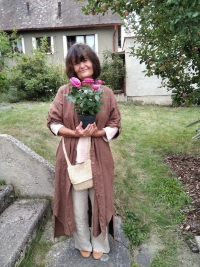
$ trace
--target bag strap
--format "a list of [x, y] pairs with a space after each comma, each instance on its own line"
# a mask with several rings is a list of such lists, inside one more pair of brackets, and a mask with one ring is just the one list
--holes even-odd
[[68, 166], [71, 166], [71, 164], [68, 158], [66, 150], [64, 141], [64, 137], [62, 137], [62, 146], [65, 157], [65, 158], [67, 162]]
[[[67, 154], [64, 141], [64, 137], [62, 137], [62, 146], [66, 161], [67, 161], [68, 166], [72, 166], [67, 155]], [[91, 147], [91, 137], [90, 136], [88, 142], [89, 142], [87, 154], [87, 156], [89, 159], [89, 155]]]

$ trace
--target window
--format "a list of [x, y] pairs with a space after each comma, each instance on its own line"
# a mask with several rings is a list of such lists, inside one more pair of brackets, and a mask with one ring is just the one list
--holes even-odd
[[84, 43], [88, 45], [94, 50], [95, 50], [95, 36], [93, 35], [81, 35], [79, 36], [68, 36], [67, 39], [67, 48], [69, 49], [73, 44], [78, 43]]
[[14, 40], [11, 40], [11, 45], [13, 54], [14, 53], [22, 53], [22, 43], [19, 41], [15, 42]]
[[[47, 54], [51, 54], [54, 53], [53, 40], [53, 36], [49, 37], [45, 37], [47, 38], [47, 46], [45, 47], [45, 51]], [[42, 44], [42, 41], [43, 37], [33, 37], [32, 40], [32, 44], [34, 49], [41, 48]]]
[[18, 55], [22, 53], [25, 53], [24, 40], [24, 38], [19, 38], [13, 39], [15, 38], [9, 38], [9, 42], [8, 43], [7, 42], [5, 47], [2, 48], [5, 48], [0, 51], [0, 56], [6, 57], [10, 54], [12, 53], [14, 54], [18, 54]]
[[96, 34], [86, 35], [68, 36], [63, 36], [63, 41], [64, 53], [64, 57], [66, 56], [67, 52], [72, 45], [76, 43], [84, 43], [88, 45], [98, 54], [98, 35]]
[[19, 39], [15, 40], [17, 39], [10, 39], [11, 48], [13, 53], [25, 53], [24, 44], [24, 38]]

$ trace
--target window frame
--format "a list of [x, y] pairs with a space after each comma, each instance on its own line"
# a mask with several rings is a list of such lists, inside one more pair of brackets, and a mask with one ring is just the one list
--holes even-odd
[[[50, 47], [50, 51], [48, 52], [47, 50], [46, 53], [48, 55], [53, 54], [55, 53], [54, 46], [54, 40], [53, 36], [47, 36], [45, 37], [49, 38], [50, 42], [50, 46], [48, 47]], [[37, 48], [37, 39], [41, 39], [45, 36], [39, 36], [37, 37], [32, 37], [32, 46], [35, 51]]]
[[[19, 54], [24, 53], [25, 55], [25, 51], [24, 38], [22, 37], [20, 38], [15, 39], [17, 38], [10, 38], [10, 42], [11, 48], [13, 54], [17, 53]], [[15, 51], [15, 47], [19, 48], [18, 49], [20, 48], [20, 51]], [[20, 43], [19, 47], [18, 44], [18, 43]]]
[[67, 39], [71, 37], [84, 36], [84, 41], [86, 38], [86, 36], [94, 36], [94, 50], [98, 56], [98, 34], [94, 34], [90, 33], [92, 34], [86, 34], [80, 35], [82, 34], [72, 35], [67, 35], [69, 36], [65, 35], [63, 37], [63, 48], [64, 58], [66, 57], [68, 50], [68, 41]]

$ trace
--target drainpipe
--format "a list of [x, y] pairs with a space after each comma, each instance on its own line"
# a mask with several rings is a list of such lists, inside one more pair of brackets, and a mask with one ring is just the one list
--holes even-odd
[[113, 39], [113, 52], [117, 52], [116, 49], [116, 37], [117, 27], [118, 29], [117, 25], [114, 25]]

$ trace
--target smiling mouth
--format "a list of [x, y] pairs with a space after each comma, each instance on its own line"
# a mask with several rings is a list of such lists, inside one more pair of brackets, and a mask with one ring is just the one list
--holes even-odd
[[88, 71], [88, 69], [84, 69], [84, 70], [79, 71], [82, 73]]

